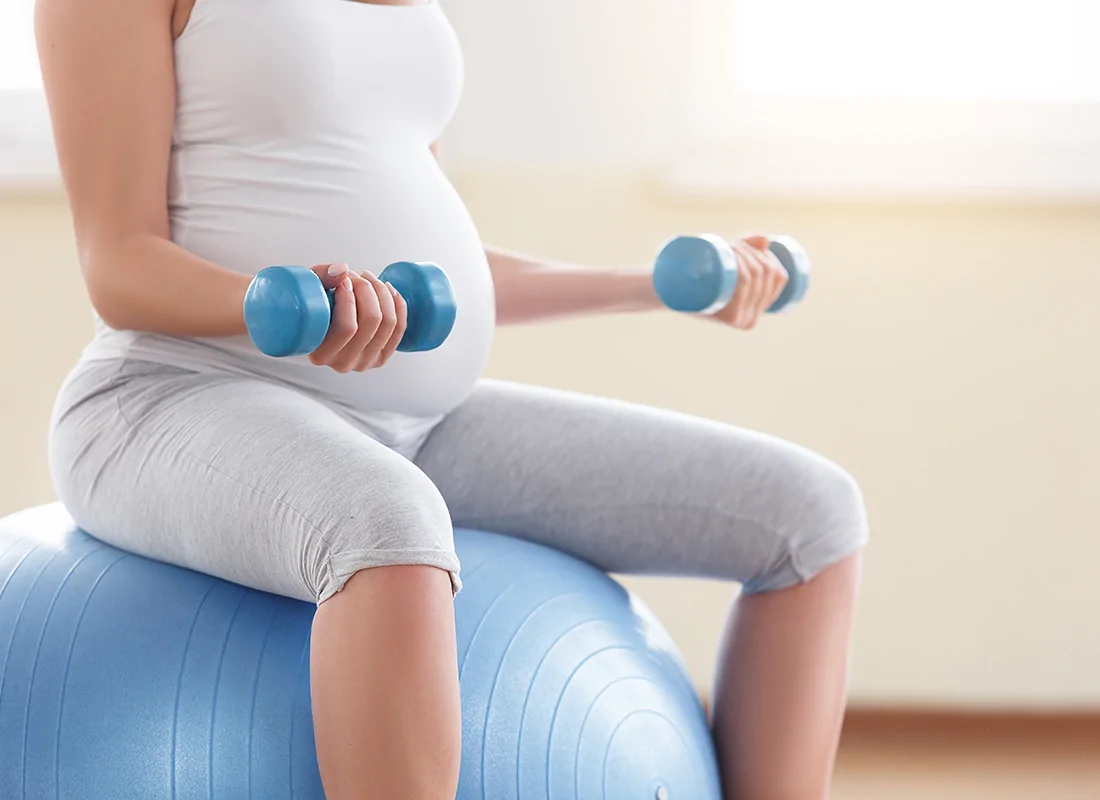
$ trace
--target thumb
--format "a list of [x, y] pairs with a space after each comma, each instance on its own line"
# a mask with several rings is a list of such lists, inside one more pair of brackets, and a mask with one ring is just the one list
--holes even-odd
[[310, 268], [321, 280], [326, 290], [334, 289], [342, 283], [348, 275], [348, 265], [345, 263], [334, 263], [317, 265]]

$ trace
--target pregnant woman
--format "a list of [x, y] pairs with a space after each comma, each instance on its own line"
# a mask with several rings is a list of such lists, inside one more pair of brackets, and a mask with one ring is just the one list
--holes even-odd
[[[72, 209], [82, 271], [96, 314], [96, 334], [59, 392], [51, 431], [51, 469], [59, 498], [88, 533], [129, 551], [319, 605], [312, 630], [311, 689], [319, 768], [329, 800], [452, 800], [460, 757], [460, 716], [452, 600], [461, 585], [451, 523], [518, 535], [574, 554], [608, 571], [722, 578], [742, 583], [745, 591], [730, 616], [712, 701], [713, 727], [728, 798], [818, 800], [826, 794], [843, 713], [850, 629], [866, 523], [859, 490], [844, 470], [799, 446], [731, 426], [610, 400], [480, 379], [496, 325], [661, 307], [646, 273], [547, 263], [485, 247], [432, 149], [459, 102], [463, 71], [459, 45], [439, 4], [335, 0], [37, 0], [37, 39], [62, 170]], [[259, 353], [246, 334], [241, 304], [252, 275], [271, 264], [308, 264], [336, 295], [332, 330], [310, 357], [275, 359]], [[434, 261], [448, 272], [460, 314], [449, 340], [431, 353], [394, 352], [406, 325], [404, 301], [374, 275], [397, 260]], [[749, 330], [782, 289], [785, 274], [761, 236], [735, 242], [741, 281], [720, 321]]]

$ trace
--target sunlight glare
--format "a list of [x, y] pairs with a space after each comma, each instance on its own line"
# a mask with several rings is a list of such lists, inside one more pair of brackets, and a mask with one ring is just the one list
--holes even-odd
[[900, 99], [1100, 102], [1100, 0], [921, 0], [917, 2], [886, 2], [880, 0], [738, 0], [732, 63], [738, 87], [752, 94], [798, 95], [826, 99]]

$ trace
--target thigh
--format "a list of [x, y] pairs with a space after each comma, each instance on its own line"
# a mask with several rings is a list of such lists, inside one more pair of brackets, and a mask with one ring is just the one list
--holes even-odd
[[320, 401], [278, 384], [220, 373], [206, 374], [141, 362], [126, 363], [90, 370], [68, 383], [60, 395], [51, 436], [51, 468], [58, 494], [78, 523], [93, 535], [126, 550], [267, 591], [319, 603], [331, 595], [358, 569], [402, 563], [427, 564], [451, 571], [457, 582], [457, 566], [446, 505], [429, 480], [414, 465], [364, 434]]
[[445, 496], [455, 524], [511, 534], [563, 549], [612, 572], [686, 575], [737, 580], [751, 590], [780, 588], [804, 580], [859, 546], [867, 533], [860, 493], [850, 475], [830, 461], [806, 449], [771, 436], [674, 412], [554, 390], [485, 380], [467, 402], [446, 418], [430, 435], [415, 459]]

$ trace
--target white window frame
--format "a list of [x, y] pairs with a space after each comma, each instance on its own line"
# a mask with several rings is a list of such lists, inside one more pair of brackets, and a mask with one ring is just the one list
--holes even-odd
[[45, 96], [41, 90], [0, 91], [0, 190], [9, 191], [60, 189], [61, 184], [59, 170]]
[[738, 90], [728, 55], [733, 44], [734, 3], [727, 0], [689, 0], [678, 9], [689, 17], [681, 33], [680, 52], [691, 75], [682, 84], [691, 88], [679, 98], [680, 133], [675, 138], [675, 153], [666, 157], [660, 176], [666, 188], [676, 193], [714, 199], [816, 199], [868, 201], [943, 201], [1080, 203], [1100, 201], [1100, 103], [1005, 103], [896, 101], [887, 104], [749, 96]]
[[[0, 88], [0, 191], [31, 189], [56, 188], [60, 186], [59, 172], [45, 96], [40, 86], [20, 90]], [[16, 4], [9, 12], [0, 12], [0, 24], [6, 25], [13, 19], [7, 15], [14, 12], [14, 19], [26, 21], [32, 10], [32, 0], [0, 0], [0, 4]], [[32, 35], [29, 26], [25, 34]]]

